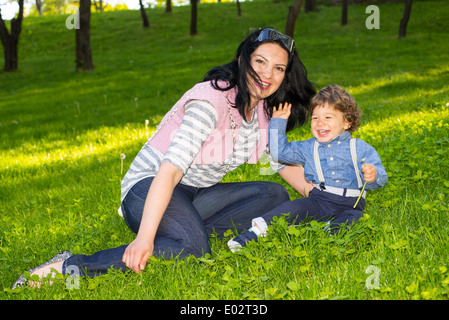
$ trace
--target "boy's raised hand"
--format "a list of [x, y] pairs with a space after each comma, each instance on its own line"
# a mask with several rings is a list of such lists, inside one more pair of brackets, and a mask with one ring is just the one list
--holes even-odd
[[291, 113], [291, 104], [289, 103], [284, 103], [284, 105], [280, 104], [279, 103], [279, 107], [273, 107], [273, 112], [272, 116], [273, 118], [277, 118], [288, 119]]

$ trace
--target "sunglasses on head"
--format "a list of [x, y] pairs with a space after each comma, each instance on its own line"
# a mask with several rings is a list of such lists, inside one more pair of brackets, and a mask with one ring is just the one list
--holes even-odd
[[283, 34], [276, 30], [268, 28], [261, 31], [260, 35], [253, 41], [257, 41], [261, 42], [270, 40], [279, 41], [280, 41], [285, 48], [286, 49], [291, 53], [292, 53], [294, 46], [294, 39], [288, 36]]

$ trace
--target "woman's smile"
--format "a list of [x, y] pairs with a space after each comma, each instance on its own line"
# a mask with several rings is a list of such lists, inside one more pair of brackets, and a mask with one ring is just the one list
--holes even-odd
[[268, 90], [271, 84], [267, 82], [261, 80], [259, 83], [259, 81], [255, 81], [255, 85], [261, 89], [264, 90]]

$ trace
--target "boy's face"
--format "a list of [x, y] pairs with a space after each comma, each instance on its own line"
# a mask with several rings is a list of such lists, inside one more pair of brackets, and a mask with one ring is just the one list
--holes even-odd
[[345, 131], [350, 128], [351, 124], [346, 120], [345, 120], [342, 112], [325, 103], [324, 105], [320, 105], [315, 107], [312, 114], [311, 121], [311, 127], [312, 133], [316, 139], [320, 142], [327, 143], [329, 142]]

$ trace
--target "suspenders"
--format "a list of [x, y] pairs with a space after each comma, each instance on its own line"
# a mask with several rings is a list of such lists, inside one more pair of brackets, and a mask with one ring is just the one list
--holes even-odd
[[[362, 182], [362, 181], [358, 167], [357, 163], [356, 144], [356, 138], [351, 138], [350, 141], [350, 146], [351, 156], [353, 163], [354, 168], [355, 170], [358, 183], [358, 187], [361, 191], [363, 185]], [[364, 161], [362, 158], [362, 162]]]
[[[316, 171], [320, 182], [319, 186], [322, 191], [326, 191], [337, 194], [343, 195], [354, 196], [354, 192], [355, 190], [348, 190], [339, 188], [331, 187], [326, 187], [329, 189], [326, 189], [324, 176], [321, 167], [320, 160], [318, 152], [319, 142], [315, 139], [314, 150], [314, 159]], [[357, 163], [356, 144], [356, 138], [350, 138], [350, 146], [351, 156], [358, 183], [358, 187], [361, 191], [363, 185]], [[347, 194], [347, 191], [351, 191], [351, 195]], [[361, 192], [357, 190], [359, 195]]]

